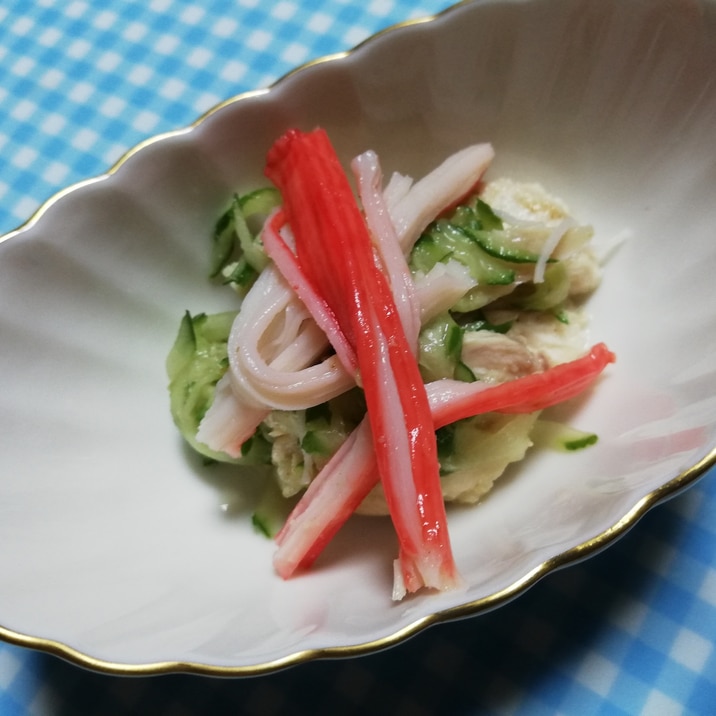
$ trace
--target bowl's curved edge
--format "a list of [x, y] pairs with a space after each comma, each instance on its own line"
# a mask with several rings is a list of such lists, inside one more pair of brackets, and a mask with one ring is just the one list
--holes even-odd
[[503, 605], [522, 594], [551, 572], [577, 563], [603, 550], [627, 533], [650, 509], [675, 496], [692, 485], [716, 464], [716, 448], [712, 448], [699, 462], [643, 497], [616, 523], [599, 534], [564, 552], [536, 566], [528, 573], [500, 591], [485, 597], [422, 617], [397, 631], [374, 640], [352, 645], [301, 650], [269, 661], [247, 665], [222, 665], [175, 661], [134, 664], [108, 661], [91, 656], [58, 641], [22, 634], [0, 626], [0, 640], [60, 657], [79, 666], [106, 674], [130, 676], [150, 676], [181, 673], [219, 677], [247, 677], [264, 675], [314, 660], [354, 657], [377, 652], [397, 645], [436, 624], [486, 613]]
[[[523, 593], [549, 573], [578, 562], [604, 549], [631, 529], [646, 512], [692, 485], [716, 464], [716, 446], [695, 464], [642, 498], [618, 522], [586, 541], [534, 567], [531, 571], [500, 591], [485, 597], [422, 617], [394, 632], [374, 640], [347, 646], [317, 648], [298, 651], [273, 660], [249, 665], [219, 665], [194, 662], [171, 661], [134, 664], [115, 662], [94, 657], [59, 641], [18, 632], [0, 625], [0, 641], [56, 656], [82, 667], [105, 674], [132, 676], [146, 676], [183, 673], [220, 677], [245, 677], [263, 675], [314, 660], [353, 657], [381, 651], [396, 645], [437, 624], [488, 612], [501, 606]], [[25, 222], [0, 237], [2, 243], [33, 227], [51, 207], [68, 195], [112, 176], [131, 158], [148, 146], [186, 134], [224, 107], [265, 95], [291, 77], [310, 67], [345, 58], [381, 37], [400, 29], [433, 21], [476, 0], [461, 0], [438, 13], [407, 20], [390, 26], [374, 34], [351, 49], [316, 58], [293, 69], [266, 88], [244, 92], [213, 106], [188, 126], [153, 136], [137, 144], [120, 157], [105, 173], [70, 185], [45, 200]]]

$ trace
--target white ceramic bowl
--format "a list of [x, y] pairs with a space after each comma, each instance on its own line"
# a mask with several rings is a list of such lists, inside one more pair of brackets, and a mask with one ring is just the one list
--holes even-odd
[[[431, 623], [491, 609], [525, 589], [545, 573], [605, 547], [657, 502], [685, 487], [716, 461], [716, 305], [712, 280], [716, 270], [716, 3], [696, 0], [490, 0], [457, 6], [437, 18], [385, 32], [342, 58], [313, 63], [264, 91], [230, 100], [195, 125], [132, 150], [109, 174], [58, 195], [0, 245], [0, 637], [62, 655], [92, 668], [125, 674], [186, 670], [211, 674], [253, 674], [321, 656], [355, 655], [395, 643]], [[600, 434], [598, 446], [573, 456], [536, 452], [475, 509], [450, 511], [450, 526], [458, 564], [469, 585], [466, 593], [426, 594], [395, 604], [390, 599], [392, 532], [385, 520], [356, 520], [347, 526], [312, 573], [284, 583], [271, 570], [272, 544], [256, 536], [249, 523], [251, 485], [238, 485], [224, 469], [205, 470], [184, 450], [169, 416], [164, 362], [183, 310], [210, 311], [231, 306], [231, 295], [206, 283], [207, 235], [231, 192], [261, 185], [265, 150], [284, 128], [325, 126], [346, 159], [369, 147], [380, 153], [386, 173], [395, 169], [418, 176], [454, 149], [479, 140], [493, 141], [498, 155], [491, 174], [539, 181], [568, 201], [578, 218], [594, 224], [598, 245], [605, 248], [617, 235], [629, 235], [608, 265], [603, 284], [590, 303], [593, 339], [605, 341], [619, 356], [594, 393], [570, 409], [569, 421]]]

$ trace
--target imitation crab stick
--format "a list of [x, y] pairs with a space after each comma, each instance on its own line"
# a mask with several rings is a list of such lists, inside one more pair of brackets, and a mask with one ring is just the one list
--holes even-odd
[[328, 303], [306, 279], [295, 254], [280, 233], [282, 229], [286, 228], [287, 222], [284, 212], [279, 209], [268, 218], [262, 232], [262, 240], [267, 254], [271, 257], [285, 279], [310, 312], [317, 324], [326, 334], [346, 371], [352, 374], [358, 369], [354, 350], [347, 340]]
[[614, 362], [616, 356], [602, 343], [598, 343], [580, 358], [560, 364], [541, 372], [531, 374], [493, 386], [485, 387], [479, 382], [467, 383], [454, 380], [441, 380], [430, 383], [427, 388], [430, 399], [433, 423], [436, 429], [461, 419], [488, 412], [527, 413], [545, 409], [578, 395], [594, 382], [608, 364]]
[[[315, 559], [378, 481], [373, 453], [363, 434], [365, 426], [361, 424], [312, 482], [277, 536], [278, 548], [274, 560], [278, 573], [287, 578], [297, 569], [308, 567]], [[440, 380], [427, 384], [427, 390], [434, 430], [462, 418], [487, 412], [522, 413], [545, 409], [576, 396], [592, 385], [615, 356], [604, 344], [598, 343], [582, 357], [546, 370], [493, 386], [449, 380]]]
[[333, 313], [337, 324], [357, 357], [356, 379], [364, 390], [376, 463], [400, 546], [395, 581], [410, 592], [426, 587], [449, 590], [461, 583], [451, 550], [439, 477], [436, 442], [427, 395], [413, 352], [404, 332], [386, 277], [376, 265], [370, 234], [342, 167], [325, 131], [318, 129], [308, 133], [291, 130], [279, 138], [268, 153], [266, 174], [282, 194], [283, 210], [294, 237], [296, 262], [312, 294], [320, 296]]

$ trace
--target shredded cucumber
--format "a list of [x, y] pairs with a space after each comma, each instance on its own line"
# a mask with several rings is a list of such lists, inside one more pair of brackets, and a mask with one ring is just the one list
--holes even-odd
[[263, 268], [269, 263], [260, 240], [259, 233], [262, 224], [268, 214], [280, 204], [280, 194], [275, 188], [266, 187], [242, 196], [234, 195], [229, 207], [216, 223], [213, 238], [209, 275], [213, 278], [220, 276], [241, 293], [245, 293]]
[[447, 311], [435, 318], [422, 328], [419, 338], [419, 347], [418, 362], [425, 382], [444, 378], [454, 378], [460, 362], [462, 348], [463, 330]]
[[194, 450], [209, 460], [242, 464], [261, 464], [269, 462], [270, 446], [258, 431], [244, 446], [241, 458], [233, 459], [224, 453], [211, 450], [196, 439], [198, 426], [213, 400], [216, 386], [228, 367], [227, 348], [228, 335], [236, 313], [230, 312], [208, 315], [203, 313], [193, 316], [187, 311], [182, 318], [176, 339], [166, 361], [166, 368], [169, 379], [170, 409], [173, 419], [181, 434]]
[[453, 423], [438, 431], [438, 453], [443, 491], [446, 498], [463, 502], [475, 502], [492, 487], [493, 483], [504, 471], [509, 464], [523, 459], [526, 452], [532, 445], [531, 432], [537, 419], [538, 413], [511, 415], [487, 413]]
[[443, 262], [450, 258], [454, 259], [468, 267], [472, 276], [479, 285], [511, 285], [515, 279], [515, 271], [502, 260], [488, 254], [467, 230], [445, 219], [439, 219], [417, 240], [411, 255], [411, 268], [427, 273], [439, 260]]
[[[450, 219], [451, 223], [461, 228], [489, 255], [513, 263], [536, 263], [539, 258], [539, 252], [530, 248], [535, 239], [529, 236], [529, 231], [522, 227], [518, 230], [511, 227], [505, 227], [503, 222], [486, 202], [478, 198], [474, 205], [463, 205], [458, 207]], [[545, 237], [548, 232], [542, 229], [540, 238]]]
[[536, 284], [530, 284], [519, 288], [515, 295], [514, 304], [524, 309], [545, 311], [553, 310], [558, 314], [560, 308], [568, 297], [570, 285], [567, 270], [563, 262], [558, 262], [548, 266], [545, 271], [543, 282]]
[[598, 437], [595, 433], [584, 431], [563, 423], [544, 419], [540, 419], [535, 425], [533, 432], [533, 442], [540, 447], [547, 447], [555, 450], [571, 452], [584, 449], [598, 442]]
[[187, 311], [182, 318], [176, 339], [166, 361], [166, 368], [169, 379], [170, 407], [172, 416], [183, 437], [198, 452], [208, 458], [230, 462], [228, 456], [210, 450], [196, 440], [198, 426], [213, 400], [216, 384], [227, 370], [227, 342], [230, 329], [236, 314], [232, 312], [209, 315], [203, 313], [193, 316]]
[[431, 223], [415, 243], [409, 258], [411, 271], [427, 274], [437, 263], [453, 259], [466, 266], [477, 285], [470, 289], [452, 308], [453, 312], [469, 312], [483, 307], [495, 300], [514, 292], [516, 306], [530, 310], [559, 309], [569, 292], [569, 282], [564, 265], [553, 257], [548, 258], [544, 282], [536, 285], [528, 279], [526, 265], [538, 263], [542, 247], [550, 234], [548, 226], [524, 224], [514, 226], [504, 222], [485, 201], [477, 198], [456, 208], [449, 217], [441, 217]]

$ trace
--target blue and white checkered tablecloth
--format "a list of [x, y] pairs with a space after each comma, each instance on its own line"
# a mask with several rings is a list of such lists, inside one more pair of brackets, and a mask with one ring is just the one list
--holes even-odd
[[[41, 714], [259, 714], [380, 713], [410, 716], [433, 714], [653, 714], [716, 714], [716, 474], [714, 470], [688, 491], [651, 511], [630, 533], [604, 553], [548, 577], [512, 603], [480, 617], [435, 627], [388, 651], [355, 659], [309, 663], [283, 672], [242, 680], [220, 680], [179, 675], [123, 678], [89, 672], [52, 656], [0, 643], [0, 715]], [[243, 91], [265, 86], [294, 67], [315, 57], [350, 48], [377, 30], [408, 18], [434, 13], [451, 4], [445, 0], [329, 0], [216, 0], [205, 4], [188, 0], [5, 0], [0, 10], [0, 234], [24, 221], [41, 202], [68, 184], [102, 173], [129, 148], [151, 135], [185, 126], [217, 102]]]

